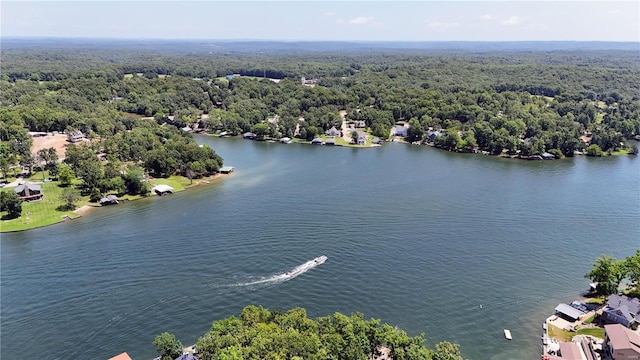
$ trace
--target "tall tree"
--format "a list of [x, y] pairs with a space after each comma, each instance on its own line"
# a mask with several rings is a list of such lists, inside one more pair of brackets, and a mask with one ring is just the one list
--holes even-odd
[[161, 355], [161, 360], [173, 360], [182, 355], [183, 350], [183, 346], [181, 342], [176, 339], [175, 335], [167, 332], [164, 332], [158, 335], [157, 335], [153, 342], [153, 344]]
[[584, 276], [590, 279], [597, 284], [596, 288], [596, 292], [601, 295], [607, 296], [611, 294], [617, 293], [619, 285], [624, 276], [621, 265], [613, 257], [606, 255], [601, 255], [595, 262], [591, 271]]
[[75, 175], [72, 170], [67, 164], [61, 163], [56, 167], [58, 168], [57, 173], [58, 171], [58, 180], [60, 181], [60, 185], [64, 187], [71, 185], [72, 181], [75, 179]]
[[0, 192], [0, 211], [8, 211], [7, 218], [16, 218], [20, 216], [22, 212], [22, 201], [17, 194], [11, 189]]
[[80, 192], [76, 189], [72, 187], [65, 187], [60, 195], [60, 199], [66, 203], [62, 206], [67, 210], [74, 210], [75, 208], [75, 202], [77, 202], [80, 198]]
[[635, 255], [628, 256], [623, 262], [623, 267], [626, 277], [629, 281], [631, 286], [635, 287], [640, 292], [640, 249], [637, 249]]

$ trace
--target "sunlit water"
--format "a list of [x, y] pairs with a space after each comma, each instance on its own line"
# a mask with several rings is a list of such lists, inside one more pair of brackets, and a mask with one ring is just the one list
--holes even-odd
[[[424, 332], [430, 346], [444, 340], [460, 343], [464, 356], [473, 359], [538, 359], [541, 349], [541, 324], [558, 303], [572, 301], [589, 285], [584, 276], [598, 256], [604, 253], [623, 258], [640, 248], [640, 159], [633, 157], [585, 158], [532, 162], [450, 153], [426, 147], [389, 144], [375, 150], [263, 143], [241, 140], [198, 137], [198, 142], [211, 144], [236, 171], [226, 178], [182, 193], [99, 209], [77, 220], [26, 232], [1, 234], [1, 354], [3, 359], [106, 359], [126, 350], [136, 360], [152, 359], [156, 354], [151, 341], [162, 331], [172, 332], [187, 346], [208, 330], [214, 320], [238, 314], [248, 303], [283, 310], [298, 306], [306, 308], [310, 317], [358, 311], [404, 329], [413, 336]], [[289, 278], [284, 274], [320, 255], [328, 255], [328, 261]], [[503, 337], [505, 327], [514, 335], [510, 342]]]

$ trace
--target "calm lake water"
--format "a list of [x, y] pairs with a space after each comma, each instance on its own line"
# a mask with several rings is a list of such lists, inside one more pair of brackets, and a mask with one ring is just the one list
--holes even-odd
[[[581, 158], [558, 161], [530, 162], [451, 153], [431, 148], [390, 143], [374, 150], [262, 143], [242, 140], [197, 137], [198, 142], [211, 144], [237, 172], [215, 183], [165, 197], [138, 201], [100, 209], [80, 219], [28, 232], [1, 234], [1, 354], [3, 359], [106, 359], [126, 350], [136, 360], [152, 359], [156, 354], [151, 341], [162, 331], [172, 332], [186, 345], [194, 343], [218, 319], [238, 314], [245, 305], [256, 304], [272, 309], [306, 308], [310, 317], [357, 312], [405, 329], [410, 335], [425, 334], [430, 347], [442, 340], [460, 343], [464, 356], [471, 359], [540, 359], [542, 323], [558, 303], [573, 301], [590, 283], [583, 276], [602, 253], [624, 258], [640, 247], [640, 159], [635, 157]], [[271, 278], [320, 255], [328, 255], [328, 262], [287, 281]], [[512, 331], [513, 341], [503, 339], [505, 327]]]

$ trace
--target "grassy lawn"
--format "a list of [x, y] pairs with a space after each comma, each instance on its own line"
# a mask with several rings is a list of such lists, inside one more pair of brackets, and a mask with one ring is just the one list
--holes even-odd
[[548, 326], [549, 337], [554, 338], [561, 341], [571, 341], [574, 336], [579, 335], [590, 335], [599, 338], [604, 339], [605, 335], [604, 328], [583, 328], [579, 329], [575, 332], [566, 331], [552, 325]]
[[[625, 149], [621, 149], [621, 150], [611, 152], [611, 155], [627, 155], [629, 154], [629, 150]], [[603, 155], [609, 154], [607, 152], [603, 152]]]
[[590, 324], [595, 320], [596, 316], [595, 314], [582, 322], [585, 324]]
[[335, 140], [336, 145], [347, 146], [352, 146], [352, 144], [351, 143], [346, 141], [343, 137], [336, 137]]
[[[172, 176], [168, 178], [155, 178], [149, 182], [152, 187], [157, 185], [164, 184], [171, 186], [176, 192], [181, 191], [190, 186], [190, 179], [180, 176]], [[198, 180], [194, 180], [194, 183]]]
[[606, 302], [606, 298], [604, 297], [592, 297], [594, 298], [589, 298], [584, 301], [586, 303], [593, 304], [604, 305]]
[[554, 338], [561, 341], [570, 341], [571, 339], [575, 334], [575, 333], [567, 331], [566, 331], [555, 326], [549, 324], [548, 327], [548, 334], [549, 338]]
[[605, 337], [605, 332], [604, 328], [582, 328], [584, 329], [580, 329], [579, 328], [575, 335], [589, 335], [602, 339], [606, 338]]
[[[0, 220], [0, 231], [4, 232], [24, 230], [53, 224], [64, 220], [63, 215], [72, 218], [80, 216], [72, 211], [59, 211], [55, 209], [65, 203], [59, 199], [64, 188], [58, 186], [58, 182], [42, 183], [42, 192], [45, 194], [42, 200], [27, 202], [22, 202], [22, 216], [18, 218], [9, 220]], [[76, 204], [78, 207], [89, 204], [88, 197], [82, 197]], [[13, 191], [13, 188], [9, 188], [3, 191]], [[1, 216], [7, 213], [2, 211]]]
[[[44, 197], [42, 200], [22, 203], [22, 214], [19, 218], [8, 220], [0, 220], [0, 232], [6, 232], [17, 231], [30, 229], [49, 225], [63, 221], [65, 217], [76, 218], [80, 216], [72, 211], [58, 211], [57, 208], [65, 203], [59, 199], [64, 188], [58, 186], [59, 182], [48, 182], [41, 184]], [[172, 176], [168, 178], [157, 178], [150, 181], [151, 187], [161, 184], [165, 184], [171, 186], [176, 192], [184, 190], [202, 180], [208, 181], [214, 178], [196, 179], [195, 178], [192, 185], [189, 179], [179, 176]], [[85, 196], [75, 203], [77, 208], [87, 205], [99, 207], [97, 203], [89, 203], [89, 196]], [[140, 195], [124, 195], [119, 197], [122, 200], [135, 200], [144, 197]], [[42, 172], [34, 174], [28, 181], [37, 182], [41, 182], [42, 178]], [[6, 188], [1, 191], [13, 191], [13, 188]], [[1, 212], [0, 216], [6, 215], [6, 212]]]

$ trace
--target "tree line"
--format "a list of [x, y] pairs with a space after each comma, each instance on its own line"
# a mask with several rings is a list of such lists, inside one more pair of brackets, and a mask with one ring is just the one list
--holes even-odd
[[[447, 342], [438, 343], [433, 350], [424, 346], [425, 340], [422, 335], [411, 337], [404, 331], [388, 324], [383, 324], [377, 319], [366, 320], [361, 313], [355, 313], [348, 316], [337, 312], [330, 316], [321, 317], [316, 320], [308, 318], [304, 308], [296, 308], [286, 311], [271, 311], [261, 307], [251, 305], [244, 308], [239, 317], [233, 316], [213, 322], [210, 331], [200, 337], [195, 346], [197, 357], [202, 360], [281, 359], [317, 359], [358, 360], [371, 359], [375, 354], [388, 349], [390, 357], [397, 360], [418, 360], [463, 360], [458, 345]], [[163, 360], [173, 360], [182, 355], [183, 345], [173, 334], [165, 332], [155, 337], [153, 343]]]
[[[637, 53], [625, 51], [490, 52], [486, 53], [397, 52], [329, 53], [175, 55], [127, 49], [121, 51], [70, 49], [45, 49], [10, 49], [3, 53], [3, 70], [0, 82], [0, 168], [5, 169], [18, 165], [29, 167], [31, 141], [28, 131], [63, 132], [78, 130], [101, 145], [91, 148], [96, 155], [111, 156], [123, 162], [132, 162], [156, 176], [191, 173], [195, 176], [210, 174], [222, 164], [221, 159], [208, 150], [198, 150], [181, 129], [187, 127], [201, 131], [236, 134], [254, 132], [260, 138], [297, 137], [309, 140], [342, 123], [340, 111], [345, 110], [347, 122], [361, 125], [374, 136], [386, 139], [395, 125], [408, 124], [407, 141], [431, 142], [436, 146], [453, 151], [521, 154], [527, 156], [549, 152], [557, 157], [572, 156], [578, 150], [594, 155], [625, 149], [637, 153], [634, 137], [640, 134], [640, 88], [640, 60]], [[302, 85], [301, 76], [315, 80], [315, 87]], [[248, 76], [272, 76], [278, 79], [257, 78]], [[227, 74], [241, 74], [228, 80]], [[94, 183], [95, 188], [109, 189]]]

